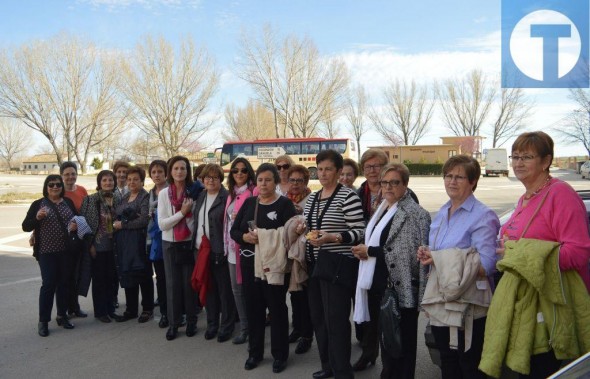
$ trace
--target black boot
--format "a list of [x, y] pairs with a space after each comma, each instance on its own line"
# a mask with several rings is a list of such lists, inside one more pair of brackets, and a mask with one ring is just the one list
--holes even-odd
[[48, 326], [48, 322], [39, 322], [38, 325], [38, 334], [43, 337], [47, 337], [49, 334]]

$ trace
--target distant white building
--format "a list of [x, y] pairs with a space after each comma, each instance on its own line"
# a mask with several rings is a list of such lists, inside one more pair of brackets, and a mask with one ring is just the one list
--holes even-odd
[[55, 154], [39, 154], [23, 160], [23, 171], [27, 172], [36, 173], [59, 173], [59, 165]]

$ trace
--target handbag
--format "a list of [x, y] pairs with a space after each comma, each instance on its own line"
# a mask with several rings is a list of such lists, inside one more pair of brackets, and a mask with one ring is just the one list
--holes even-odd
[[393, 358], [397, 358], [401, 357], [402, 351], [402, 346], [400, 325], [401, 321], [401, 315], [399, 307], [399, 301], [397, 292], [393, 286], [388, 286], [385, 291], [381, 302], [379, 320], [380, 334], [379, 338], [383, 354], [387, 354]]
[[192, 241], [184, 241], [180, 242], [173, 242], [172, 244], [173, 250], [174, 248], [173, 257], [174, 263], [178, 265], [194, 265], [195, 261], [193, 252]]
[[350, 258], [342, 254], [321, 250], [318, 253], [318, 257], [314, 264], [314, 269], [311, 277], [327, 281], [331, 283], [340, 285], [352, 290], [356, 288], [357, 277], [358, 273], [358, 260], [354, 258]]

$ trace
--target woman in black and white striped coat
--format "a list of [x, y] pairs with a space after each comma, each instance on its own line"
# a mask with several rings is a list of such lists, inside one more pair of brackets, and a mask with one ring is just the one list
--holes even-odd
[[[353, 378], [353, 372], [350, 364], [351, 348], [351, 327], [349, 319], [356, 278], [358, 263], [352, 254], [351, 247], [363, 240], [365, 224], [360, 198], [353, 190], [338, 183], [343, 164], [343, 157], [335, 150], [324, 150], [317, 155], [316, 160], [318, 176], [322, 189], [308, 198], [304, 211], [309, 231], [307, 260], [309, 271], [313, 273], [308, 286], [310, 309], [322, 365], [321, 370], [313, 374], [313, 378], [327, 378], [334, 375], [338, 378]], [[303, 231], [305, 226], [301, 225], [299, 231]], [[336, 271], [329, 269], [339, 267]]]

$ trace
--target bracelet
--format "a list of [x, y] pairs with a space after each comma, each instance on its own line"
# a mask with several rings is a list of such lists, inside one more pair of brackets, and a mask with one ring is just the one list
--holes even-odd
[[337, 235], [336, 233], [335, 243], [342, 243], [342, 235], [338, 233]]

